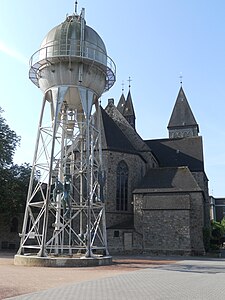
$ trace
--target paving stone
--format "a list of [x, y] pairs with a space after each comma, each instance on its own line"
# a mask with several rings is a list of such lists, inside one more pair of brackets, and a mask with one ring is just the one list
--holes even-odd
[[225, 296], [225, 259], [219, 259], [203, 260], [185, 260], [169, 265], [163, 265], [153, 268], [148, 268], [111, 277], [72, 284], [59, 288], [55, 288], [36, 293], [9, 298], [15, 300], [28, 300], [49, 299], [60, 300], [64, 299], [69, 300], [75, 299], [84, 300], [88, 299], [92, 300], [113, 300], [117, 299], [122, 300], [147, 300], [151, 299], [155, 300], [166, 299], [174, 300], [187, 299], [194, 300], [205, 299], [203, 300], [212, 299], [222, 300]]

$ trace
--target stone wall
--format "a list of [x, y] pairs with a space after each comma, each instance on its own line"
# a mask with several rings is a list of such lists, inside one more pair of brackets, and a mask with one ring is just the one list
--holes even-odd
[[204, 254], [203, 234], [204, 220], [204, 199], [201, 193], [190, 193], [191, 205], [191, 221], [190, 219], [191, 240], [192, 254], [199, 255], [200, 253], [200, 255]]
[[[107, 227], [113, 226], [119, 223], [126, 222], [131, 218], [133, 218], [133, 197], [132, 192], [136, 187], [142, 178], [145, 174], [146, 170], [146, 166], [144, 161], [137, 155], [133, 154], [116, 152], [108, 151], [103, 151], [103, 159], [106, 172], [105, 196], [106, 210], [106, 219]], [[116, 211], [116, 195], [117, 177], [116, 175], [118, 163], [122, 160], [126, 162], [129, 171], [128, 178], [128, 211]]]
[[150, 251], [158, 253], [167, 254], [191, 254], [190, 228], [189, 226], [190, 222], [190, 217], [189, 210], [163, 210], [151, 211], [149, 210], [144, 212], [143, 233], [143, 237], [144, 249], [147, 253], [150, 249]]
[[133, 248], [133, 231], [132, 229], [122, 230], [121, 229], [117, 230], [113, 229], [115, 230], [107, 230], [108, 249], [110, 254], [114, 254], [127, 253], [131, 252]]
[[143, 235], [143, 251], [147, 253], [158, 254], [177, 254], [181, 255], [198, 254], [204, 254], [203, 237], [202, 231], [203, 227], [203, 199], [201, 191], [196, 193], [183, 193], [153, 194], [155, 193], [137, 194], [134, 195], [134, 223], [135, 231]]
[[208, 180], [204, 172], [192, 172], [192, 174], [200, 187], [203, 191], [204, 195], [204, 227], [210, 227], [210, 200], [208, 192]]

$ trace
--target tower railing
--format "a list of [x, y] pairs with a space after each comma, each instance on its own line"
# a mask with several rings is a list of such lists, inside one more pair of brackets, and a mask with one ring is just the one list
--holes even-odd
[[106, 78], [106, 83], [105, 87], [104, 92], [108, 90], [112, 87], [115, 82], [116, 70], [116, 66], [113, 60], [103, 51], [99, 49], [86, 45], [81, 48], [80, 43], [76, 41], [76, 44], [71, 42], [70, 44], [59, 43], [50, 45], [46, 47], [40, 49], [33, 54], [30, 60], [30, 64], [29, 77], [34, 84], [39, 87], [39, 73], [42, 68], [48, 64], [53, 65], [58, 63], [62, 61], [68, 61], [69, 63], [74, 61], [86, 63], [90, 65], [90, 63], [100, 69], [105, 74]]

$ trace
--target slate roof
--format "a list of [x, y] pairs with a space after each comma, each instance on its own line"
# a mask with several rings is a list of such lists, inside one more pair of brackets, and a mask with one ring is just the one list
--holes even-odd
[[197, 123], [190, 107], [185, 94], [182, 87], [181, 87], [179, 91], [171, 117], [167, 128], [170, 129], [174, 128], [191, 127], [197, 127], [198, 133], [199, 131], [198, 125]]
[[125, 102], [126, 102], [124, 95], [125, 94], [122, 94], [118, 103], [117, 108], [121, 114], [123, 114]]
[[134, 107], [133, 108], [133, 103], [130, 90], [129, 90], [126, 101], [124, 107], [123, 115], [126, 117], [127, 116], [135, 116]]
[[160, 167], [171, 167], [188, 166], [191, 171], [204, 171], [203, 149], [201, 136], [194, 137], [169, 139], [145, 140], [146, 143], [152, 151], [154, 155], [157, 159]]
[[137, 152], [131, 143], [124, 134], [121, 130], [108, 114], [105, 112], [103, 108], [101, 108], [102, 119], [107, 149], [110, 150], [119, 151], [129, 153], [137, 153]]
[[202, 191], [191, 173], [188, 167], [180, 167], [176, 168], [156, 168], [150, 169], [139, 185], [134, 191], [133, 193], [154, 193], [159, 192], [157, 193], [168, 192], [197, 192]]

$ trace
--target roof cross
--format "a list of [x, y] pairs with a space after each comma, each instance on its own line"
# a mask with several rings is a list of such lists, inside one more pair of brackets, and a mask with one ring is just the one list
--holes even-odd
[[128, 83], [129, 81], [129, 90], [131, 86], [131, 81], [132, 81], [131, 77], [129, 75]]
[[124, 93], [124, 82], [123, 80], [121, 86], [122, 84], [122, 93]]
[[180, 81], [181, 87], [183, 82], [182, 81], [183, 77], [181, 72], [179, 77], [180, 79]]

